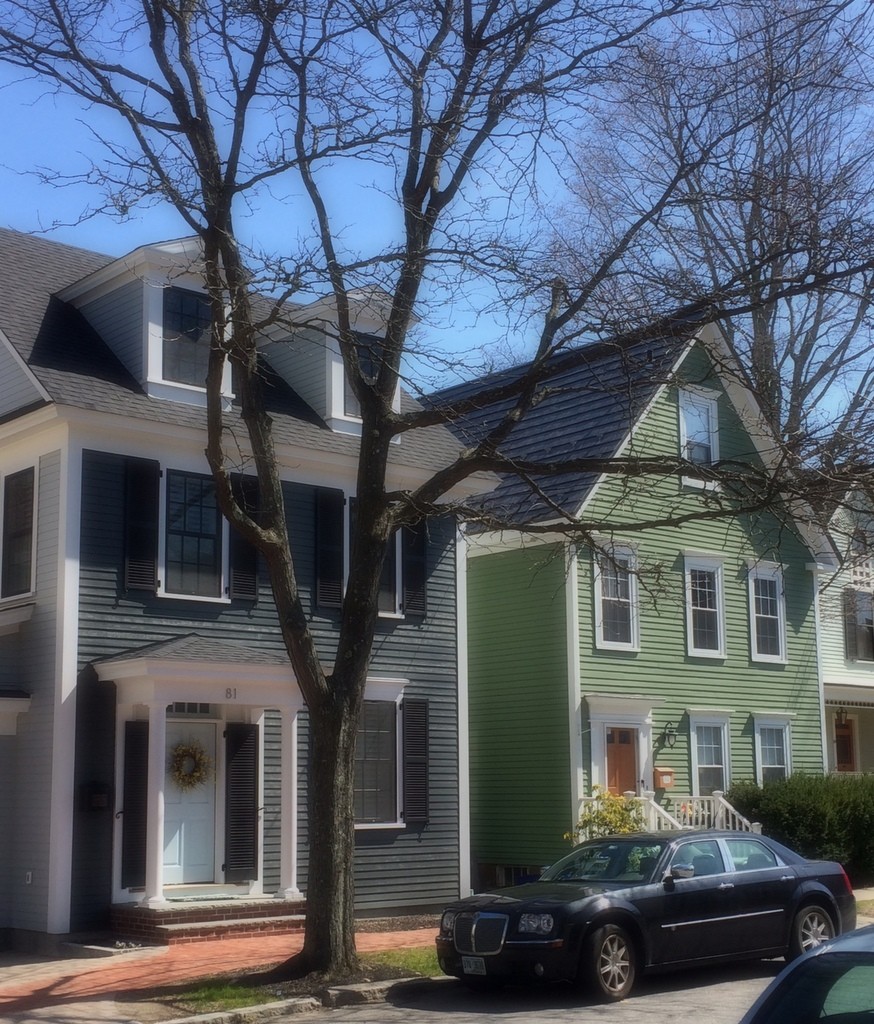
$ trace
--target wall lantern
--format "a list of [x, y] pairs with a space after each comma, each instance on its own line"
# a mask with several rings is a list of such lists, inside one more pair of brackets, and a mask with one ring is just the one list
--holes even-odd
[[677, 739], [677, 728], [669, 721], [665, 726], [661, 737], [663, 745], [672, 748], [674, 747]]
[[836, 714], [836, 720], [838, 725], [842, 727], [846, 726], [847, 720], [847, 711], [844, 706], [840, 706]]

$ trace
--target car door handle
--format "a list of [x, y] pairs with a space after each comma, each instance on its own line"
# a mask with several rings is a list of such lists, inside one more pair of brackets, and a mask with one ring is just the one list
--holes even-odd
[[791, 875], [784, 875], [780, 877], [780, 881], [786, 882], [787, 881], [793, 881], [795, 876]]
[[718, 888], [720, 891], [725, 890], [729, 890], [734, 888], [734, 884], [725, 882], [719, 885]]

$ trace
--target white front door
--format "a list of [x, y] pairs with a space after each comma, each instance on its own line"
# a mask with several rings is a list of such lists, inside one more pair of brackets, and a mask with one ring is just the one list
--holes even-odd
[[215, 878], [216, 726], [212, 723], [177, 721], [169, 720], [166, 734], [168, 766], [175, 749], [180, 745], [198, 744], [206, 754], [210, 768], [203, 782], [188, 788], [180, 788], [168, 767], [165, 780], [164, 831], [164, 884], [211, 883]]

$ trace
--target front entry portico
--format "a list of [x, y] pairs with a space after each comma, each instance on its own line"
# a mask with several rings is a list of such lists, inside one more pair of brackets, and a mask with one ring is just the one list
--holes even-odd
[[[264, 895], [264, 770], [265, 724], [269, 711], [279, 716], [279, 806], [281, 810], [278, 897], [300, 899], [297, 877], [298, 763], [297, 739], [298, 719], [303, 703], [287, 657], [191, 635], [133, 651], [95, 664], [98, 678], [116, 683], [116, 807], [113, 849], [113, 902], [163, 906], [168, 900], [167, 886], [206, 887], [211, 894], [222, 888], [247, 896]], [[173, 755], [193, 747], [198, 750], [198, 783], [192, 786], [173, 774]]]

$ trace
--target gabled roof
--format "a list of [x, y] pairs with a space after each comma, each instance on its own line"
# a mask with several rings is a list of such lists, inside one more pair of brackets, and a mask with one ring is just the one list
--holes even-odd
[[288, 666], [288, 654], [280, 647], [275, 652], [264, 649], [262, 645], [245, 644], [192, 632], [169, 640], [155, 642], [100, 659], [94, 664], [130, 662], [146, 660], [189, 663], [193, 662], [271, 665]]
[[[545, 381], [539, 386], [537, 403], [525, 413], [500, 449], [502, 456], [553, 462], [569, 458], [607, 459], [616, 455], [639, 417], [665, 381], [694, 332], [692, 327], [673, 336], [626, 343], [596, 343], [580, 351], [581, 363]], [[600, 475], [577, 472], [526, 480], [509, 472], [485, 499], [488, 509], [499, 510], [510, 521], [547, 521], [558, 518], [559, 512], [576, 516]], [[462, 444], [469, 447], [485, 437], [513, 406], [515, 397], [481, 406], [451, 426]], [[429, 401], [438, 406], [476, 398], [488, 390], [508, 385], [524, 374], [530, 363], [437, 392]]]
[[[53, 404], [205, 431], [205, 409], [150, 397], [73, 305], [57, 296], [74, 294], [76, 284], [118, 262], [116, 258], [0, 227], [0, 342], [4, 336]], [[283, 379], [266, 368], [267, 386], [265, 396], [274, 425], [274, 441], [353, 459], [358, 451], [358, 438], [333, 432]], [[455, 456], [458, 446], [451, 433], [440, 426], [406, 433], [401, 444], [392, 445], [391, 459], [394, 464], [425, 470], [443, 465]], [[244, 429], [234, 410], [228, 414], [229, 427], [240, 432]], [[414, 401], [405, 395], [404, 408], [409, 408]]]

